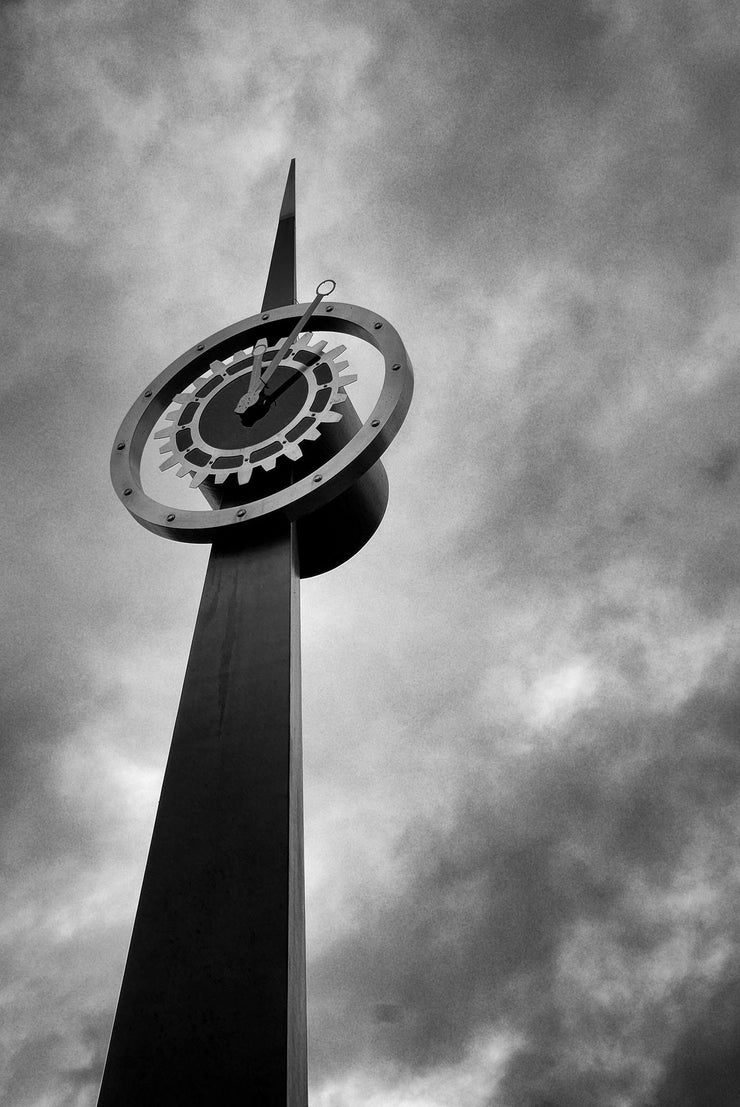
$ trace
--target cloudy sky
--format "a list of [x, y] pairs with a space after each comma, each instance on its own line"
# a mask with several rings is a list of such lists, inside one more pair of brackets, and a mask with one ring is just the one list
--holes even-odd
[[738, 477], [740, 18], [735, 0], [400, 0], [390, 3], [205, 0], [6, 0], [0, 5], [2, 318], [1, 445], [3, 469], [1, 703], [0, 1100], [5, 1107], [92, 1107], [95, 1101], [208, 552], [156, 538], [134, 524], [110, 490], [107, 453], [134, 394], [194, 341], [258, 309], [289, 158], [298, 163], [299, 297], [331, 275], [339, 298], [376, 309], [401, 331], [417, 372], [413, 410], [387, 457], [392, 499], [380, 532], [350, 564], [302, 586], [311, 1107], [736, 1107], [740, 1093], [740, 833]]

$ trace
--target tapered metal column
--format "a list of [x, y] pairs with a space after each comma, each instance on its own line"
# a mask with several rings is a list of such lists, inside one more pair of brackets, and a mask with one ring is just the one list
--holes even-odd
[[281, 522], [246, 544], [213, 546], [198, 616], [99, 1098], [99, 1107], [208, 1107], [258, 1103], [262, 1107], [307, 1107], [302, 781], [300, 709], [299, 582], [293, 526]]

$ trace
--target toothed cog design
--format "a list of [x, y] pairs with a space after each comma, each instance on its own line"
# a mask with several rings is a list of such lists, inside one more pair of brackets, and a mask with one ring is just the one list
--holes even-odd
[[[159, 452], [166, 457], [159, 467], [165, 471], [178, 465], [177, 476], [191, 476], [191, 487], [197, 487], [210, 476], [219, 485], [234, 473], [241, 485], [248, 483], [255, 469], [273, 470], [282, 456], [294, 461], [301, 459], [303, 443], [319, 438], [322, 425], [341, 420], [341, 405], [346, 399], [345, 388], [357, 379], [356, 375], [344, 373], [349, 363], [340, 358], [347, 348], [342, 345], [326, 352], [326, 341], [312, 342], [312, 335], [307, 334], [294, 343], [263, 391], [263, 418], [259, 410], [251, 421], [234, 413], [237, 403], [249, 388], [254, 360], [254, 349], [240, 350], [226, 360], [212, 362], [210, 369], [174, 398], [172, 407], [164, 417], [171, 425], [158, 431], [154, 437], [165, 440]], [[263, 374], [277, 350], [277, 346], [264, 352], [262, 360]]]

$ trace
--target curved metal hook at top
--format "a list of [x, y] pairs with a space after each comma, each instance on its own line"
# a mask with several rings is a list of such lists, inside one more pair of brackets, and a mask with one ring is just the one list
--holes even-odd
[[[322, 297], [322, 298], [333, 293], [336, 287], [336, 282], [331, 279], [325, 279], [316, 286], [316, 295]], [[322, 286], [327, 284], [331, 285], [331, 287], [325, 291], [322, 291]]]

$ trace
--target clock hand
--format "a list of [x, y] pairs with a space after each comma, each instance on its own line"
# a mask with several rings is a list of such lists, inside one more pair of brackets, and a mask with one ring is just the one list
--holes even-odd
[[[257, 399], [245, 413], [241, 414], [242, 423], [247, 426], [252, 426], [264, 415], [283, 393], [290, 389], [304, 374], [304, 370], [298, 370], [273, 392], [269, 392], [265, 387]], [[318, 354], [316, 360], [319, 360]]]
[[250, 407], [257, 402], [263, 382], [261, 376], [262, 360], [267, 347], [267, 342], [263, 337], [253, 346], [253, 363], [248, 391], [241, 399], [234, 412], [241, 415]]
[[269, 392], [265, 388], [263, 392], [263, 399], [267, 407], [275, 402], [279, 396], [293, 385], [297, 380], [303, 376], [303, 371], [297, 371], [277, 388], [274, 392]]
[[[262, 379], [263, 386], [267, 383], [285, 355], [294, 340], [305, 328], [306, 324], [322, 299], [333, 292], [337, 285], [331, 278], [319, 283], [316, 289], [316, 296], [290, 334], [284, 341], [279, 351], [275, 354]], [[322, 285], [332, 285], [322, 293], [321, 291]]]
[[[262, 418], [281, 395], [295, 384], [297, 380], [303, 376], [303, 371], [297, 371], [277, 388], [272, 394], [263, 388], [260, 393], [255, 395], [255, 401], [250, 406], [245, 405], [246, 397], [240, 402], [239, 408], [235, 409], [239, 414], [243, 425], [251, 427]], [[238, 410], [244, 406], [243, 412]]]
[[[333, 292], [336, 287], [336, 282], [328, 278], [317, 286], [315, 298], [272, 359], [268, 367], [257, 386], [258, 392], [262, 390], [273, 374], [295, 339], [305, 328], [306, 324], [322, 299]], [[252, 386], [250, 383], [250, 389], [240, 401], [235, 410], [240, 414], [249, 406], [246, 401], [251, 391]], [[332, 285], [322, 293], [321, 289], [323, 285]], [[249, 402], [254, 403], [255, 399]]]

